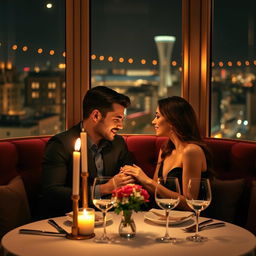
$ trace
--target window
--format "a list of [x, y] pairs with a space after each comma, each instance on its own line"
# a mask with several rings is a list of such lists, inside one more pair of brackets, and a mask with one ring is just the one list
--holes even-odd
[[[64, 85], [65, 81], [65, 10], [66, 0], [56, 0], [52, 1], [52, 6], [46, 6], [47, 1], [22, 0], [14, 0], [12, 1], [0, 1], [0, 100], [0, 139], [12, 136], [25, 136], [46, 134], [51, 134], [65, 130], [65, 101], [66, 93]], [[48, 94], [48, 90], [54, 90], [55, 94]], [[59, 97], [57, 102], [51, 99]], [[43, 123], [46, 128], [41, 128]], [[24, 130], [25, 123], [27, 126]]]
[[39, 89], [40, 85], [38, 82], [32, 82], [31, 87], [33, 89]]
[[48, 89], [55, 89], [56, 87], [56, 83], [54, 82], [48, 82]]
[[241, 3], [241, 1], [228, 0], [224, 1], [220, 0], [215, 0], [214, 15], [213, 44], [212, 81], [211, 98], [212, 106], [211, 135], [217, 137], [252, 140], [256, 140], [256, 116], [255, 112], [256, 102], [256, 75], [255, 68], [256, 64], [255, 57], [256, 57], [255, 44], [256, 19], [255, 17], [256, 5], [255, 1], [246, 0]]
[[50, 99], [55, 97], [55, 93], [51, 92], [48, 92], [48, 98], [50, 98]]
[[128, 109], [125, 128], [121, 133], [154, 133], [151, 124], [156, 107], [158, 98], [181, 94], [181, 0], [154, 0], [150, 1], [146, 0], [131, 1], [121, 0], [117, 1], [111, 0], [93, 0], [91, 4], [91, 83], [92, 87], [100, 85], [104, 85], [129, 96], [131, 100], [132, 104]]
[[32, 97], [34, 99], [38, 99], [39, 97], [39, 92], [32, 92], [31, 98]]

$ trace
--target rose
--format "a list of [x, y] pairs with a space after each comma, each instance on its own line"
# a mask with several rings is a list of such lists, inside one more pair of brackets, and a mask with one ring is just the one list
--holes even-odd
[[137, 211], [135, 212], [140, 211], [140, 207], [144, 204], [149, 201], [149, 196], [148, 192], [139, 185], [133, 184], [129, 184], [127, 185], [117, 189], [112, 192], [112, 195], [116, 203], [115, 202], [116, 209], [115, 207], [115, 211], [118, 215], [122, 210], [123, 212], [128, 211], [133, 211], [131, 210]]

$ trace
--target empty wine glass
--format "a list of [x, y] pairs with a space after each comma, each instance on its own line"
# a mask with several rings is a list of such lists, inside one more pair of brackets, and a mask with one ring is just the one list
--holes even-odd
[[156, 239], [157, 242], [162, 242], [166, 243], [171, 242], [176, 242], [177, 239], [169, 236], [168, 230], [170, 210], [174, 208], [179, 204], [180, 198], [180, 188], [178, 178], [174, 177], [169, 177], [165, 178], [158, 178], [157, 185], [155, 191], [155, 200], [159, 207], [165, 210], [166, 214], [166, 231], [164, 236]]
[[97, 236], [94, 240], [95, 242], [100, 243], [108, 243], [112, 241], [112, 239], [111, 238], [107, 236], [106, 229], [106, 217], [107, 211], [111, 209], [114, 205], [115, 201], [114, 198], [111, 193], [109, 194], [102, 194], [99, 186], [109, 183], [110, 186], [113, 186], [113, 191], [116, 187], [115, 182], [113, 178], [109, 177], [96, 177], [94, 180], [92, 192], [92, 200], [94, 205], [101, 211], [102, 211], [103, 217], [103, 225], [104, 231], [101, 237], [97, 238]]
[[201, 178], [191, 178], [190, 180], [189, 178], [187, 193], [186, 197], [186, 201], [190, 208], [194, 210], [196, 214], [196, 232], [194, 235], [187, 237], [187, 240], [195, 242], [203, 242], [207, 240], [207, 237], [206, 237], [199, 235], [198, 230], [198, 221], [200, 213], [200, 212], [208, 207], [211, 201], [212, 196], [211, 195], [211, 190], [210, 183], [209, 179]]

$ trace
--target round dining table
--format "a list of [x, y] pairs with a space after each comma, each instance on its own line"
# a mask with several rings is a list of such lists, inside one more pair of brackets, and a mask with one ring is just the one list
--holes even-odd
[[[153, 222], [145, 218], [145, 212], [133, 213], [136, 226], [136, 237], [128, 239], [120, 237], [118, 233], [119, 224], [122, 217], [112, 212], [109, 215], [109, 220], [107, 224], [107, 234], [113, 238], [113, 242], [108, 244], [96, 243], [93, 238], [86, 240], [70, 240], [65, 237], [45, 236], [29, 234], [19, 234], [20, 228], [27, 229], [31, 229], [44, 230], [56, 232], [55, 228], [49, 224], [47, 219], [27, 224], [23, 226], [13, 229], [4, 236], [1, 242], [4, 249], [5, 255], [34, 256], [82, 256], [86, 255], [97, 256], [152, 256], [163, 255], [182, 256], [187, 255], [192, 256], [207, 255], [207, 256], [216, 255], [221, 256], [225, 255], [229, 256], [248, 255], [253, 256], [255, 251], [256, 239], [252, 233], [245, 229], [236, 225], [229, 223], [222, 227], [208, 229], [200, 231], [200, 234], [208, 238], [207, 242], [200, 242], [198, 243], [185, 240], [192, 233], [186, 233], [183, 228], [194, 223], [194, 218], [182, 223], [175, 225], [170, 225], [169, 230], [170, 236], [177, 238], [178, 243], [162, 243], [156, 242], [156, 238], [165, 234], [165, 225]], [[71, 232], [70, 218], [67, 216], [53, 218], [57, 223], [68, 232]], [[103, 232], [103, 225], [96, 226], [94, 230], [96, 237], [100, 236]], [[207, 218], [200, 218], [201, 221]], [[213, 221], [218, 223], [218, 220]]]

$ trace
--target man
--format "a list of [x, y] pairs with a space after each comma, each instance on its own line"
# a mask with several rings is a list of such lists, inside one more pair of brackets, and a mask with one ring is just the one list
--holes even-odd
[[[102, 86], [91, 88], [86, 94], [83, 101], [83, 120], [78, 124], [66, 131], [52, 137], [47, 144], [43, 161], [42, 190], [39, 208], [41, 217], [45, 218], [63, 215], [72, 210], [72, 203], [71, 199], [72, 189], [72, 154], [76, 140], [80, 135], [82, 129], [86, 130], [88, 137], [88, 158], [89, 186], [93, 184], [93, 179], [97, 176], [108, 176], [115, 177], [115, 184], [118, 187], [134, 182], [132, 177], [119, 172], [122, 166], [133, 163], [132, 158], [123, 139], [117, 132], [123, 128], [124, 113], [125, 109], [130, 105], [130, 100], [127, 96], [120, 94], [109, 88]], [[105, 193], [111, 193], [114, 184], [110, 182], [105, 185], [101, 185], [101, 191]]]

